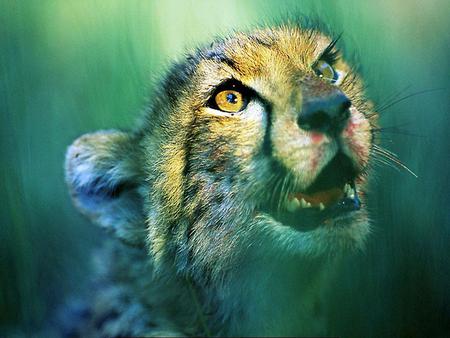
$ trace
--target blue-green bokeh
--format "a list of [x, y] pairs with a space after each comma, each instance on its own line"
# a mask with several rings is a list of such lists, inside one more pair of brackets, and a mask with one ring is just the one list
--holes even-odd
[[399, 126], [403, 131], [393, 130], [382, 135], [383, 145], [396, 153], [420, 178], [386, 167], [377, 167], [370, 200], [374, 229], [365, 252], [349, 258], [345, 263], [343, 276], [337, 281], [333, 299], [329, 300], [331, 334], [346, 337], [402, 337], [443, 336], [450, 333], [450, 205], [449, 80], [450, 6], [447, 0], [317, 1], [237, 1], [2, 1], [0, 6], [0, 331], [13, 327], [32, 329], [46, 321], [65, 295], [82, 291], [88, 270], [90, 250], [102, 241], [102, 234], [79, 215], [71, 205], [64, 182], [63, 164], [65, 149], [78, 135], [99, 129], [132, 127], [165, 68], [172, 60], [182, 57], [185, 50], [237, 29], [246, 29], [258, 24], [301, 13], [319, 16], [343, 35], [348, 51], [358, 53], [370, 96], [381, 106], [390, 98], [399, 98], [422, 90], [435, 90], [400, 102], [381, 113], [381, 124], [386, 127]]

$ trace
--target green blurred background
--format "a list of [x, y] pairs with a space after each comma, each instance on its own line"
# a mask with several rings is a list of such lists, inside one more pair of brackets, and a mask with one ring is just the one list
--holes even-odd
[[68, 1], [14, 1], [0, 0], [0, 302], [0, 337], [13, 327], [35, 331], [49, 316], [66, 295], [81, 292], [85, 286], [91, 249], [100, 243], [104, 235], [79, 215], [72, 206], [63, 179], [64, 150], [78, 135], [99, 129], [132, 127], [161, 75], [171, 60], [182, 57], [184, 51], [234, 29], [249, 28], [255, 24], [298, 14], [317, 14], [342, 34], [349, 51], [358, 51], [370, 95], [382, 106], [390, 98], [398, 98], [421, 90], [440, 89], [426, 94], [411, 97], [382, 112], [381, 123], [385, 127], [400, 126], [405, 133], [392, 130], [382, 135], [384, 146], [395, 152], [420, 178], [386, 167], [378, 167], [370, 201], [375, 228], [365, 253], [348, 258], [330, 301], [330, 334], [345, 337], [442, 337], [450, 335], [450, 196], [449, 87], [450, 5], [448, 0], [322, 1], [125, 1]]

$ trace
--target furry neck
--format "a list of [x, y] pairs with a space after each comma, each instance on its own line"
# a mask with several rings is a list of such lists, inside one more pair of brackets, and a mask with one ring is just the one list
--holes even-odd
[[222, 314], [227, 318], [229, 330], [226, 334], [248, 336], [267, 335], [271, 336], [276, 335], [290, 336], [301, 335], [316, 335], [324, 333], [325, 325], [322, 303], [327, 287], [331, 282], [332, 277], [337, 261], [328, 259], [298, 258], [293, 256], [256, 260], [248, 260], [230, 277], [229, 281], [222, 291]]

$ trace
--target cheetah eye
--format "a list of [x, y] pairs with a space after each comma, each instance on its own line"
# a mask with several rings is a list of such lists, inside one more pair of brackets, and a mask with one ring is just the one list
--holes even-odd
[[338, 80], [339, 76], [338, 72], [327, 62], [323, 60], [319, 60], [314, 66], [314, 70], [317, 76], [318, 76], [332, 83], [336, 83], [337, 79]]
[[235, 113], [241, 111], [244, 107], [245, 103], [244, 99], [243, 94], [238, 91], [234, 90], [223, 90], [216, 94], [214, 99], [216, 104], [219, 109], [225, 112]]
[[250, 100], [253, 96], [253, 91], [249, 88], [245, 86], [237, 80], [232, 79], [227, 81], [216, 88], [215, 92], [209, 100], [207, 104], [209, 107], [224, 112], [228, 113], [233, 114], [240, 112], [245, 109]]

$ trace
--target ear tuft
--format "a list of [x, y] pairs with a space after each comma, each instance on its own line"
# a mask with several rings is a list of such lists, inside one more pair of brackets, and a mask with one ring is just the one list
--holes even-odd
[[124, 132], [110, 130], [98, 132], [81, 136], [68, 148], [65, 165], [66, 179], [72, 197], [75, 204], [82, 213], [117, 237], [132, 245], [142, 245], [145, 238], [145, 229], [142, 199], [139, 193], [138, 188], [143, 176], [138, 169], [138, 142], [131, 135]]

